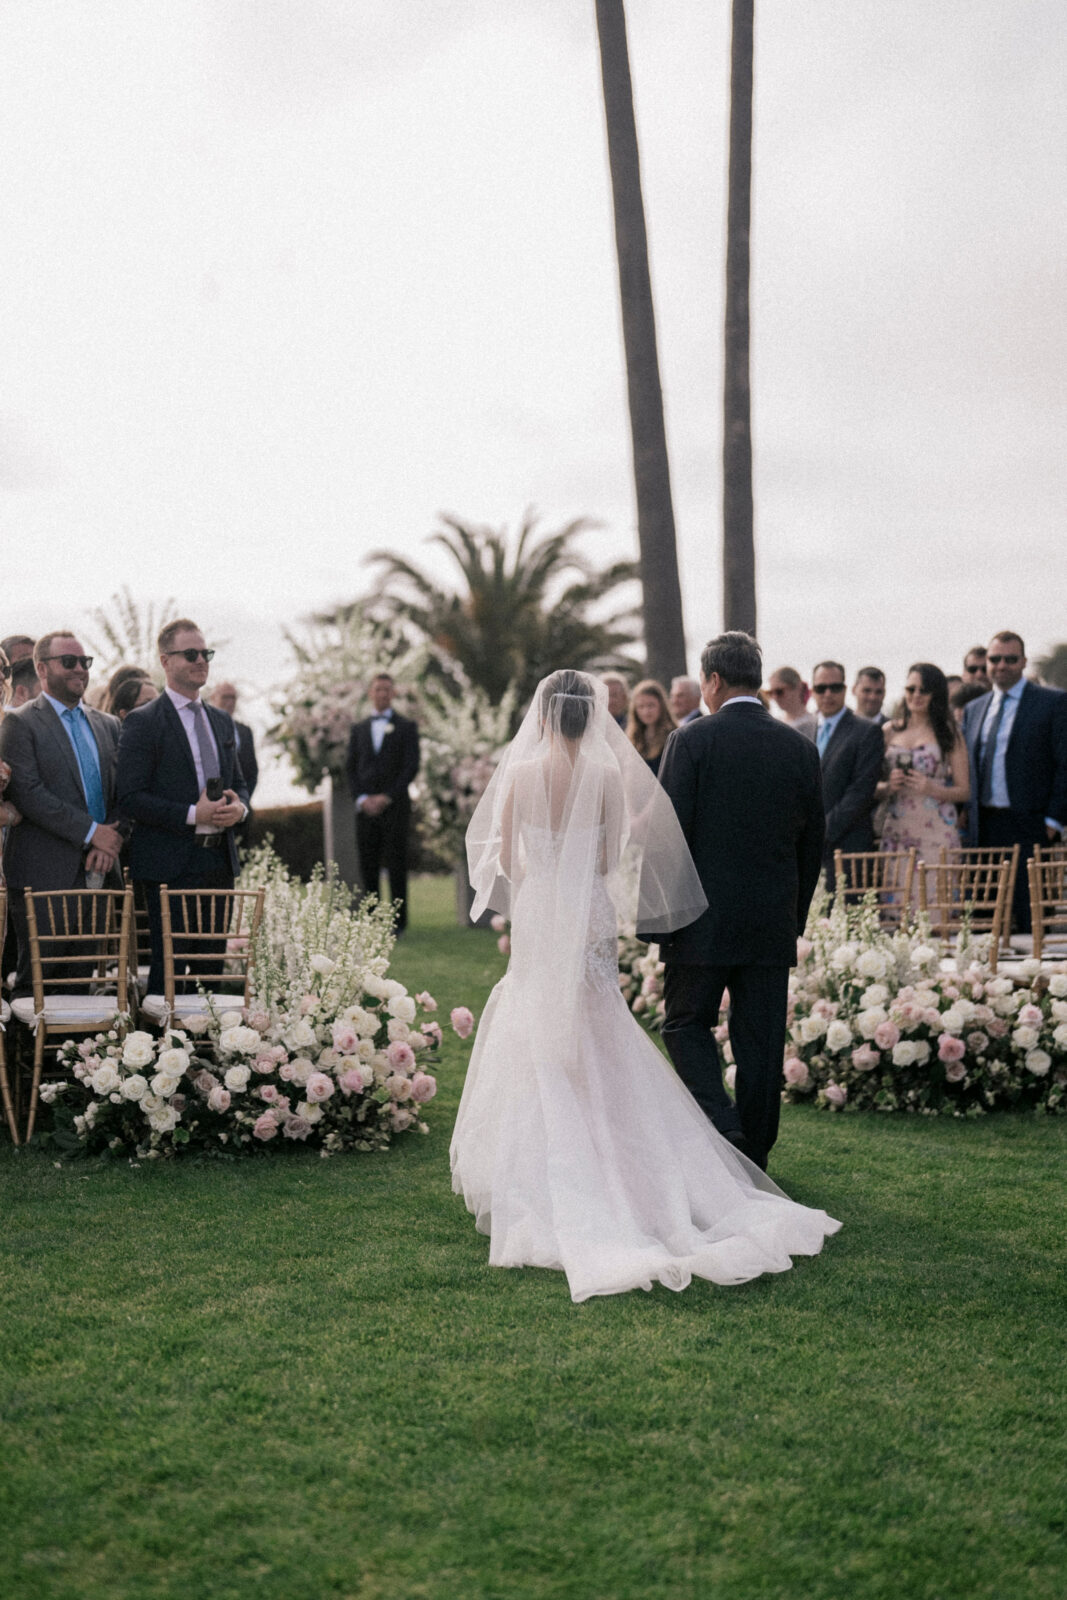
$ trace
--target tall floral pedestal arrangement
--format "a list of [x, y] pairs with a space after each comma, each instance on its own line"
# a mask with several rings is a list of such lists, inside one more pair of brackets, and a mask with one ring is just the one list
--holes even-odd
[[323, 808], [323, 858], [328, 871], [333, 871], [340, 880], [351, 887], [358, 889], [363, 888], [359, 865], [356, 837], [354, 804], [346, 777], [342, 774], [332, 774], [327, 771], [324, 781]]

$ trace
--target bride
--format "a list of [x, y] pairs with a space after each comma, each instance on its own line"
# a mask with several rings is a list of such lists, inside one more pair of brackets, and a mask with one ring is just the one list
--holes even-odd
[[608, 713], [605, 687], [583, 673], [563, 669], [543, 680], [515, 739], [498, 767], [470, 823], [466, 841], [476, 916], [488, 907], [511, 918], [511, 962], [487, 1004], [471, 1059], [451, 1147], [453, 1184], [490, 1240], [490, 1264], [563, 1269], [574, 1301], [660, 1283], [680, 1291], [696, 1276], [727, 1285], [791, 1267], [791, 1255], [814, 1255], [840, 1224], [822, 1212], [796, 1204], [715, 1130], [630, 1011], [618, 984], [617, 932], [620, 921], [663, 933], [695, 921], [707, 902], [671, 803]]

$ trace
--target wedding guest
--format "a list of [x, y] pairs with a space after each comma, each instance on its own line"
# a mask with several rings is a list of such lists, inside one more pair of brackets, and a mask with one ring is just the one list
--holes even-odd
[[921, 662], [911, 665], [906, 679], [903, 712], [883, 729], [888, 776], [877, 784], [876, 797], [886, 804], [881, 840], [882, 851], [917, 850], [918, 859], [936, 864], [942, 849], [959, 845], [959, 809], [971, 798], [967, 751], [963, 736], [950, 712], [945, 674], [935, 665]]
[[787, 666], [776, 670], [770, 677], [767, 693], [783, 720], [798, 732], [814, 741], [816, 734], [817, 716], [808, 710], [810, 691], [797, 669]]
[[883, 670], [875, 666], [861, 668], [857, 674], [852, 691], [858, 715], [880, 726], [884, 726], [887, 721], [883, 708], [886, 692], [886, 678]]
[[[11, 770], [6, 762], [0, 760], [0, 831], [15, 825], [22, 819], [15, 806], [4, 798], [6, 789], [11, 777]], [[5, 652], [0, 647], [0, 721], [11, 702], [11, 685], [12, 669]], [[0, 887], [5, 883], [2, 866], [2, 855], [0, 855]], [[3, 932], [0, 928], [0, 943], [3, 939]], [[6, 838], [6, 832], [1, 836]]]
[[[232, 889], [239, 866], [233, 828], [247, 816], [248, 802], [233, 723], [225, 713], [201, 701], [214, 651], [207, 647], [202, 633], [194, 621], [182, 617], [162, 628], [157, 643], [166, 682], [164, 692], [153, 701], [129, 712], [122, 726], [116, 777], [120, 807], [136, 824], [130, 847], [130, 871], [147, 905], [151, 950], [148, 993], [163, 994], [163, 954], [160, 889]], [[176, 902], [173, 944], [179, 988], [196, 987], [197, 972], [217, 963], [225, 938], [215, 944], [183, 942], [180, 904]]]
[[209, 701], [232, 717], [237, 734], [241, 765], [250, 797], [254, 794], [258, 781], [258, 764], [253, 733], [250, 727], [236, 717], [238, 698], [237, 688], [232, 682], [223, 681], [211, 693]]
[[954, 694], [963, 684], [963, 680], [961, 676], [957, 674], [947, 674], [946, 679], [950, 708], [951, 708], [952, 698]]
[[0, 641], [0, 648], [3, 652], [9, 664], [13, 666], [18, 661], [26, 659], [32, 660], [35, 642], [32, 637], [24, 635], [13, 634]]
[[417, 724], [391, 709], [396, 686], [390, 673], [378, 672], [368, 687], [373, 714], [352, 726], [347, 755], [347, 775], [356, 810], [356, 841], [364, 893], [378, 895], [383, 867], [387, 875], [391, 900], [396, 911], [396, 932], [403, 933], [407, 925], [407, 883], [411, 804], [408, 790], [419, 769], [420, 756]]
[[646, 679], [638, 683], [633, 691], [626, 731], [627, 736], [654, 776], [658, 775], [662, 754], [668, 738], [677, 725], [669, 707], [666, 691], [656, 679]]
[[970, 683], [978, 683], [982, 688], [984, 692], [988, 692], [990, 687], [987, 665], [987, 650], [985, 646], [979, 645], [969, 650], [964, 658], [963, 669], [963, 681]]
[[1013, 907], [1018, 931], [1030, 933], [1030, 911], [1026, 865], [1035, 844], [1062, 840], [1067, 819], [1067, 694], [1025, 681], [1026, 653], [1022, 638], [1012, 630], [1002, 630], [992, 639], [986, 656], [993, 689], [964, 708], [963, 732], [969, 754], [972, 801], [969, 811], [967, 843], [993, 847], [1019, 843], [1021, 848]]
[[668, 701], [671, 713], [677, 726], [682, 726], [698, 718], [701, 714], [701, 693], [699, 681], [693, 677], [679, 676], [672, 680]]
[[884, 754], [881, 728], [857, 715], [845, 705], [847, 679], [844, 667], [836, 661], [822, 661], [813, 670], [812, 691], [819, 707], [816, 743], [821, 762], [823, 799], [826, 818], [824, 866], [828, 891], [835, 890], [834, 852], [869, 852], [874, 846], [872, 815], [875, 788], [879, 778]]
[[11, 689], [10, 708], [14, 710], [36, 698], [41, 691], [41, 683], [31, 656], [17, 659], [11, 666]]
[[[960, 683], [953, 692], [950, 688], [949, 703], [954, 719], [962, 728], [964, 709], [974, 700], [982, 697], [986, 692], [978, 682]], [[952, 682], [951, 677], [948, 682]]]
[[630, 696], [626, 680], [618, 672], [609, 672], [601, 675], [601, 680], [608, 688], [608, 713], [624, 731], [627, 724]]
[[86, 887], [86, 873], [99, 871], [117, 884], [116, 863], [125, 833], [120, 818], [115, 779], [119, 726], [115, 719], [82, 704], [92, 661], [71, 629], [48, 632], [35, 643], [33, 657], [43, 690], [38, 697], [0, 720], [0, 759], [7, 761], [12, 773], [6, 795], [23, 818], [8, 834], [4, 850], [4, 869], [9, 889], [11, 916], [19, 943], [15, 995], [24, 996], [32, 990], [24, 892], [28, 887], [36, 891], [60, 891]]
[[109, 681], [107, 698], [104, 709], [124, 722], [130, 712], [154, 701], [158, 696], [158, 691], [149, 676], [138, 669], [128, 673], [116, 684], [117, 673]]

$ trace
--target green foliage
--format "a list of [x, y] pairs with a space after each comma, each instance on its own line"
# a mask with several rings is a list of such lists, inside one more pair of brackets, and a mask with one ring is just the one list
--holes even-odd
[[158, 683], [162, 681], [156, 642], [159, 632], [166, 623], [179, 615], [176, 601], [171, 596], [161, 603], [136, 601], [128, 585], [124, 585], [119, 592], [112, 595], [108, 606], [95, 608], [89, 614], [97, 631], [96, 636], [86, 640], [95, 656], [97, 671], [107, 678], [121, 665], [141, 666]]

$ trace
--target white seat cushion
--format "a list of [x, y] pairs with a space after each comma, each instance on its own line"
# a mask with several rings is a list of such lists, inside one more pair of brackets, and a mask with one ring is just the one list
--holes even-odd
[[0, 1000], [0, 1025], [5, 1025], [10, 1019], [11, 1013], [10, 1008], [5, 1001]]
[[[213, 994], [208, 996], [198, 994], [180, 994], [175, 997], [174, 1016], [206, 1013], [210, 1001], [218, 1012], [242, 1009], [244, 1002], [240, 995]], [[152, 1021], [161, 1022], [167, 1014], [167, 1005], [163, 995], [153, 994], [145, 996], [140, 1005], [141, 1012]]]
[[[46, 996], [43, 1015], [44, 1024], [50, 1028], [79, 1025], [107, 1025], [117, 1014], [118, 1006], [116, 994], [104, 995], [64, 995]], [[12, 1001], [11, 1010], [18, 1020], [32, 1028], [38, 1020], [33, 997], [20, 997]]]

